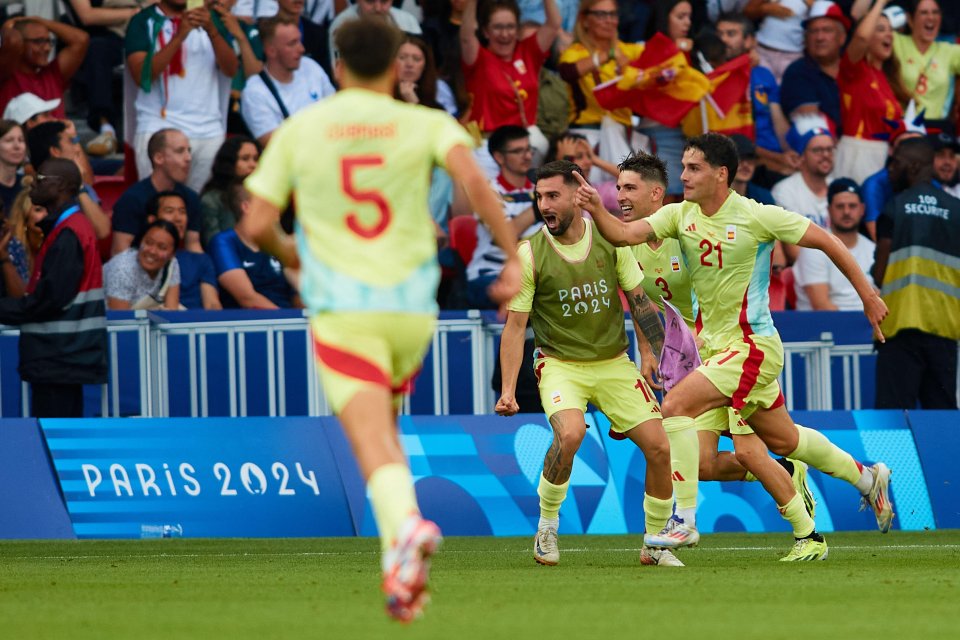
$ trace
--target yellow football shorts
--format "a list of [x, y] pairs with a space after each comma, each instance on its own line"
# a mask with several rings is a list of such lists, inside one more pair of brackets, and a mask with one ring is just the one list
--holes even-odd
[[649, 420], [663, 418], [655, 396], [632, 360], [624, 353], [616, 358], [593, 362], [572, 362], [546, 356], [537, 357], [534, 363], [542, 405], [548, 418], [557, 412], [567, 409], [576, 409], [585, 413], [589, 401], [605, 414], [611, 423], [611, 430], [616, 433], [624, 433]]
[[357, 393], [371, 386], [384, 387], [391, 390], [395, 407], [399, 407], [403, 395], [411, 391], [414, 378], [419, 371], [436, 329], [436, 317], [432, 314], [373, 312], [331, 312], [315, 315], [310, 321], [315, 355], [321, 380], [327, 400], [337, 415]]
[[731, 405], [745, 421], [758, 408], [772, 408], [784, 403], [778, 380], [784, 361], [783, 349], [779, 336], [765, 336], [751, 335], [742, 339], [734, 341], [718, 352], [705, 355], [704, 362], [697, 370], [706, 377], [722, 393], [731, 399]]

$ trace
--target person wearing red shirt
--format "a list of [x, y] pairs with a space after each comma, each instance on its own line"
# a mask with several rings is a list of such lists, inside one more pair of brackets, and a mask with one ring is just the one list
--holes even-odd
[[[480, 29], [488, 44], [482, 45], [478, 37], [477, 0], [467, 0], [460, 29], [461, 60], [470, 102], [468, 121], [474, 121], [485, 136], [504, 125], [516, 125], [525, 127], [530, 131], [531, 143], [535, 150], [535, 162], [543, 158], [548, 146], [546, 138], [536, 127], [536, 120], [539, 91], [539, 73], [561, 28], [561, 15], [554, 0], [544, 0], [546, 23], [525, 39], [519, 39], [519, 10], [514, 0], [494, 0], [484, 5], [484, 11], [480, 18]], [[480, 149], [478, 159], [491, 178], [497, 174], [498, 169], [489, 154]]]
[[[66, 117], [63, 105], [64, 90], [81, 66], [89, 44], [89, 35], [84, 31], [62, 23], [35, 17], [18, 16], [6, 21], [0, 29], [0, 106], [1, 113], [12, 99], [23, 93], [31, 93], [45, 100], [60, 99], [60, 105], [53, 110], [54, 117], [62, 119]], [[58, 38], [63, 46], [51, 61], [50, 53]]]
[[843, 133], [836, 152], [835, 175], [850, 178], [859, 183], [885, 166], [889, 148], [888, 140], [897, 122], [903, 119], [901, 100], [905, 103], [908, 97], [900, 82], [896, 59], [893, 55], [893, 32], [889, 18], [882, 13], [888, 0], [877, 0], [858, 25], [840, 61], [838, 80], [841, 97], [841, 120]]

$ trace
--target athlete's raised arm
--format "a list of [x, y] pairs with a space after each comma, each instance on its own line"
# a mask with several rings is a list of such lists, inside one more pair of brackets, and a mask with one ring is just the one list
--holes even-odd
[[590, 213], [601, 235], [609, 242], [615, 246], [628, 246], [641, 244], [658, 239], [651, 226], [645, 219], [629, 222], [625, 222], [617, 218], [607, 211], [603, 205], [597, 191], [578, 171], [573, 174], [580, 183], [575, 199], [577, 205]]
[[885, 339], [880, 328], [880, 323], [888, 313], [887, 307], [876, 289], [860, 268], [855, 259], [843, 243], [837, 238], [815, 224], [810, 224], [798, 243], [799, 246], [819, 249], [825, 253], [855, 288], [864, 305], [864, 312], [873, 328], [876, 339], [883, 343]]
[[490, 230], [494, 240], [507, 256], [507, 260], [498, 278], [488, 289], [488, 294], [491, 300], [500, 303], [501, 313], [506, 313], [506, 304], [520, 291], [520, 265], [516, 254], [517, 244], [517, 234], [507, 220], [500, 200], [492, 189], [486, 177], [476, 163], [470, 150], [465, 145], [455, 145], [448, 153], [446, 159], [446, 169], [456, 183], [462, 186], [473, 209]]

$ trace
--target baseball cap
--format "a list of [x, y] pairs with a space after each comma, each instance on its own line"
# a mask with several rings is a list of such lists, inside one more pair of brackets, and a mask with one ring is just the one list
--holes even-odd
[[794, 123], [788, 131], [786, 135], [786, 140], [789, 146], [797, 153], [802, 155], [813, 138], [821, 135], [830, 136], [833, 140], [834, 136], [828, 128], [821, 126], [816, 126], [806, 130], [802, 134]]
[[729, 136], [734, 143], [736, 147], [739, 158], [757, 158], [756, 145], [746, 135], [735, 133]]
[[841, 177], [831, 182], [828, 188], [827, 199], [830, 204], [838, 193], [855, 193], [861, 200], [863, 199], [860, 187], [857, 182], [849, 178]]
[[817, 0], [811, 7], [807, 19], [803, 21], [803, 26], [807, 27], [812, 20], [819, 18], [831, 18], [841, 23], [847, 31], [851, 28], [851, 20], [844, 14], [842, 10], [836, 3], [829, 0]]
[[3, 114], [3, 119], [13, 120], [22, 125], [26, 123], [29, 119], [39, 114], [53, 110], [60, 105], [61, 100], [57, 98], [50, 100], [44, 100], [32, 93], [23, 93], [13, 98], [7, 105]]

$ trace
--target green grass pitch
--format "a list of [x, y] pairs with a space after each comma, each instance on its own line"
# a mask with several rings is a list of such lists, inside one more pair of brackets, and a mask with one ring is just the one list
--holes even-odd
[[686, 568], [640, 567], [638, 561], [639, 536], [561, 536], [561, 565], [549, 568], [534, 564], [530, 538], [449, 538], [433, 564], [433, 602], [422, 619], [408, 626], [387, 621], [379, 591], [378, 542], [370, 539], [207, 540], [0, 542], [0, 638], [5, 640], [76, 639], [149, 639], [392, 638], [462, 640], [499, 638], [700, 639], [729, 638], [876, 638], [887, 640], [960, 637], [960, 530], [928, 532], [838, 533], [827, 535], [831, 554], [825, 562], [796, 564], [778, 563], [792, 540], [785, 534], [706, 534], [699, 548], [678, 552]]

